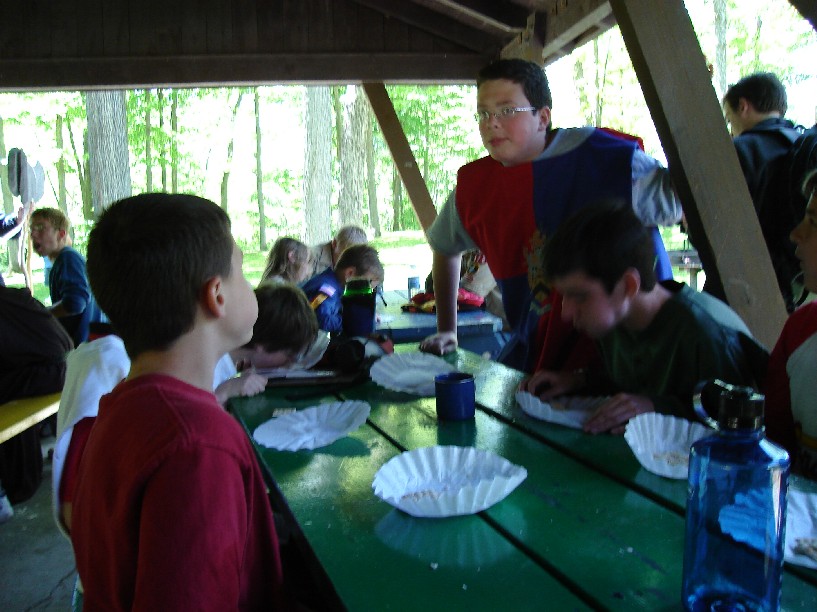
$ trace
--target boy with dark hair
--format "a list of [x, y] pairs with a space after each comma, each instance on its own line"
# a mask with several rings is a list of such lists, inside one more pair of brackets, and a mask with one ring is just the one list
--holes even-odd
[[741, 79], [726, 91], [722, 102], [725, 117], [730, 126], [736, 153], [748, 187], [771, 258], [781, 292], [789, 312], [794, 309], [794, 297], [791, 282], [799, 270], [789, 234], [802, 216], [802, 207], [795, 214], [789, 213], [786, 198], [791, 178], [785, 164], [786, 156], [805, 129], [784, 118], [787, 108], [786, 89], [775, 74], [762, 72], [749, 75]]
[[74, 498], [71, 537], [85, 593], [85, 609], [273, 609], [281, 604], [282, 573], [276, 534], [263, 480], [246, 433], [220, 406], [212, 393], [215, 364], [224, 353], [249, 341], [259, 308], [242, 270], [242, 254], [232, 239], [228, 217], [215, 203], [190, 195], [145, 194], [118, 201], [102, 214], [88, 240], [88, 275], [97, 297], [123, 341], [131, 362], [128, 378], [100, 401], [99, 412], [80, 465]]
[[477, 122], [489, 156], [466, 165], [459, 169], [456, 188], [427, 232], [427, 238], [434, 252], [433, 267], [438, 333], [422, 341], [420, 349], [442, 354], [457, 348], [456, 300], [461, 252], [476, 248], [482, 251], [501, 290], [505, 312], [513, 333], [499, 360], [518, 369], [580, 367], [592, 358], [593, 345], [559, 319], [559, 299], [546, 283], [542, 273], [542, 254], [548, 239], [564, 219], [590, 201], [603, 197], [619, 197], [629, 202], [644, 224], [650, 227], [661, 278], [672, 277], [669, 260], [655, 226], [677, 224], [682, 214], [665, 168], [641, 151], [635, 141], [618, 137], [596, 128], [553, 129], [551, 122], [551, 96], [544, 70], [536, 64], [520, 59], [498, 60], [482, 69], [477, 78]]
[[[73, 496], [79, 463], [99, 407], [99, 399], [127, 376], [131, 365], [121, 338], [112, 334], [81, 345], [68, 356], [68, 369], [57, 420], [57, 439], [54, 449], [52, 472], [53, 511], [57, 524], [66, 534], [70, 531]], [[259, 315], [253, 328], [253, 335], [248, 343], [225, 354], [217, 363], [214, 375], [214, 395], [223, 406], [232, 397], [257, 395], [266, 389], [267, 378], [254, 372], [255, 368], [271, 368], [289, 366], [315, 342], [318, 332], [317, 320], [302, 290], [288, 282], [276, 285], [259, 287], [255, 290]]]
[[627, 204], [613, 201], [590, 205], [563, 223], [550, 240], [545, 251], [545, 273], [562, 299], [561, 316], [597, 342], [604, 364], [604, 371], [538, 371], [522, 385], [523, 389], [545, 399], [568, 393], [587, 395], [616, 394], [601, 405], [584, 426], [585, 431], [622, 433], [628, 420], [638, 414], [655, 411], [695, 420], [692, 399], [698, 381], [717, 378], [735, 384], [746, 385], [755, 383], [754, 357], [766, 352], [751, 339], [750, 331], [735, 312], [715, 298], [673, 281], [656, 282], [652, 261], [652, 247], [648, 232]]
[[330, 332], [342, 332], [342, 308], [341, 297], [347, 281], [354, 277], [368, 279], [374, 286], [383, 282], [384, 271], [376, 249], [363, 243], [346, 248], [336, 263], [334, 269], [328, 268], [305, 283], [303, 288], [317, 316], [320, 329]]
[[53, 262], [49, 276], [49, 287], [51, 302], [50, 311], [63, 325], [71, 336], [75, 346], [87, 340], [90, 323], [101, 321], [101, 315], [88, 283], [85, 260], [80, 253], [72, 248], [69, 234], [70, 222], [61, 210], [54, 208], [41, 208], [32, 212], [30, 219], [31, 238], [34, 251], [39, 255]]

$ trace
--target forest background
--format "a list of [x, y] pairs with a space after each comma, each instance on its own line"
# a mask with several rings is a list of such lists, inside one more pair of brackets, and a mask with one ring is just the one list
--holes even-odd
[[[332, 86], [276, 85], [240, 88], [21, 93], [0, 93], [0, 160], [13, 146], [24, 150], [31, 164], [41, 162], [45, 176], [44, 195], [36, 204], [64, 209], [72, 221], [74, 246], [84, 253], [87, 234], [103, 207], [118, 198], [146, 191], [191, 192], [218, 202], [230, 215], [235, 238], [244, 250], [248, 276], [257, 281], [268, 249], [277, 237], [289, 235], [313, 245], [329, 239], [337, 228], [348, 223], [365, 226], [387, 267], [386, 288], [403, 288], [406, 275], [426, 275], [430, 269], [431, 254], [361, 86], [343, 84]], [[744, 75], [761, 70], [776, 72], [788, 89], [790, 120], [809, 126], [817, 122], [817, 34], [788, 2], [755, 0], [686, 0], [685, 4], [704, 53], [713, 70], [713, 94], [719, 101], [727, 87]], [[647, 152], [665, 162], [663, 151], [617, 26], [546, 68], [553, 95], [554, 127], [587, 125], [611, 127], [643, 138]], [[458, 167], [485, 154], [474, 118], [476, 91], [472, 84], [431, 86], [392, 85], [386, 86], [435, 205], [440, 208], [453, 187]], [[12, 240], [0, 253], [0, 266], [10, 285], [23, 285], [19, 246]], [[17, 203], [9, 190], [7, 172], [1, 172], [4, 211], [11, 212]], [[684, 238], [676, 227], [664, 230], [668, 248], [683, 248]], [[34, 295], [47, 302], [41, 275], [35, 275]], [[34, 269], [44, 264], [35, 254]]]

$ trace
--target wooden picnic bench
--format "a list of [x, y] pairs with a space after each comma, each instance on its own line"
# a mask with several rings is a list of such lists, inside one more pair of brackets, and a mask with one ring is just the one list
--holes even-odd
[[0, 443], [4, 442], [57, 413], [61, 396], [59, 392], [51, 394], [12, 400], [0, 405]]

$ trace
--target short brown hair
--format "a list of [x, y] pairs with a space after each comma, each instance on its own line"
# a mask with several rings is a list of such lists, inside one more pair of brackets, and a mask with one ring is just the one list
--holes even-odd
[[196, 310], [204, 284], [217, 275], [227, 279], [232, 272], [232, 255], [235, 244], [231, 235], [229, 217], [218, 205], [201, 197], [180, 194], [148, 193], [123, 199], [112, 204], [103, 212], [89, 236], [87, 251], [87, 271], [92, 290], [99, 304], [122, 339], [131, 359], [148, 350], [166, 350], [173, 342], [194, 327]]
[[368, 245], [362, 244], [358, 244], [349, 247], [343, 251], [335, 265], [335, 270], [340, 270], [351, 267], [355, 269], [357, 275], [373, 274], [378, 279], [382, 282], [384, 275], [384, 270], [376, 249]]
[[31, 220], [38, 218], [48, 222], [52, 228], [58, 231], [63, 230], [68, 231], [70, 228], [70, 221], [66, 215], [58, 208], [38, 208], [31, 213]]
[[318, 331], [318, 323], [316, 315], [302, 289], [291, 283], [263, 284], [254, 290], [258, 303], [258, 317], [253, 328], [253, 335], [247, 347], [259, 346], [269, 353], [284, 350], [297, 354], [308, 348], [316, 339]]

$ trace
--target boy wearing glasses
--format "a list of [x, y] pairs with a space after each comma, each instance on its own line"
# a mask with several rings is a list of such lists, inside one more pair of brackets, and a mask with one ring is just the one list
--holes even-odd
[[70, 246], [69, 221], [63, 212], [54, 208], [39, 208], [31, 214], [30, 225], [33, 248], [38, 255], [48, 258], [53, 263], [49, 276], [49, 286], [51, 302], [50, 310], [68, 332], [76, 346], [88, 339], [89, 323], [101, 321], [101, 315], [89, 286], [86, 270], [86, 263], [82, 255]]
[[619, 197], [630, 203], [645, 226], [651, 226], [659, 279], [672, 277], [669, 260], [655, 226], [676, 224], [682, 211], [671, 186], [667, 170], [641, 151], [634, 140], [611, 135], [608, 131], [592, 128], [554, 129], [551, 124], [551, 96], [544, 70], [534, 63], [518, 59], [499, 60], [481, 69], [477, 79], [477, 118], [482, 139], [489, 156], [460, 167], [455, 190], [426, 234], [434, 253], [433, 267], [438, 332], [421, 342], [421, 350], [442, 354], [456, 349], [456, 297], [461, 251], [478, 248], [482, 251], [501, 289], [507, 319], [514, 331], [499, 360], [519, 370], [581, 368], [596, 354], [591, 341], [580, 337], [569, 323], [563, 323], [559, 315], [560, 301], [543, 277], [543, 254], [548, 238], [564, 219], [587, 203], [606, 197]]

